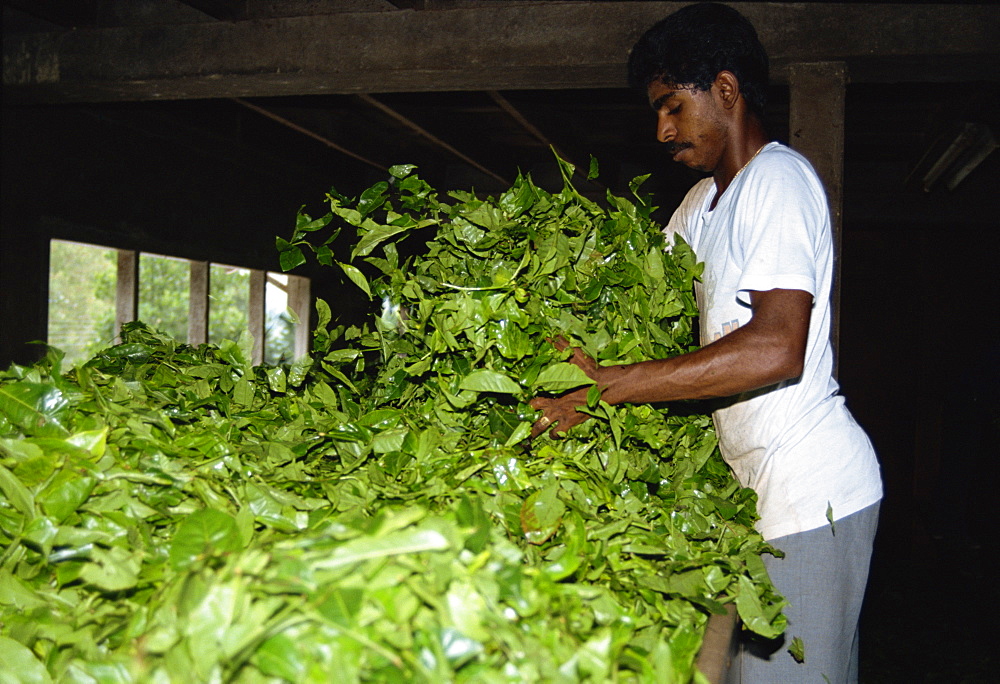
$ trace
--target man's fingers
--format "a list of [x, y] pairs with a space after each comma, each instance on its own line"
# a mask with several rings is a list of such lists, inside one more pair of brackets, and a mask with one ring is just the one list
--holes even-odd
[[574, 364], [589, 374], [589, 372], [597, 367], [593, 359], [585, 353], [579, 348], [573, 348], [573, 355], [570, 360]]
[[535, 410], [542, 411], [543, 415], [533, 424], [531, 433], [532, 439], [545, 431], [550, 429], [552, 436], [561, 435], [574, 426], [587, 420], [587, 415], [579, 412], [578, 407], [585, 405], [588, 389], [584, 388], [559, 397], [552, 398], [536, 397], [529, 400], [528, 405]]
[[554, 437], [559, 437], [565, 434], [572, 428], [588, 419], [588, 415], [578, 411], [574, 408], [571, 412], [567, 413], [556, 412], [544, 415], [533, 424], [531, 435], [533, 439], [547, 430]]
[[553, 421], [546, 416], [543, 416], [535, 422], [532, 428], [531, 435], [532, 438], [536, 437], [548, 429], [553, 425]]

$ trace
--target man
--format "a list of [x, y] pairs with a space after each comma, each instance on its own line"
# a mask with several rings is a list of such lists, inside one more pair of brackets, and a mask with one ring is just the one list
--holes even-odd
[[[714, 414], [722, 452], [742, 485], [755, 489], [759, 496], [759, 532], [787, 556], [764, 559], [776, 587], [789, 600], [787, 634], [776, 642], [746, 641], [730, 674], [730, 682], [851, 682], [857, 680], [857, 626], [882, 493], [879, 469], [870, 441], [848, 412], [832, 375], [833, 352], [829, 341], [832, 244], [829, 211], [820, 181], [804, 157], [767, 137], [762, 121], [769, 62], [752, 25], [738, 12], [721, 4], [705, 3], [686, 7], [653, 26], [634, 46], [629, 63], [630, 81], [646, 93], [657, 116], [656, 134], [674, 160], [712, 175], [693, 186], [666, 228], [685, 237], [706, 269], [696, 288], [703, 348], [685, 355], [635, 364], [599, 367], [577, 349], [572, 358], [603, 389], [602, 399], [613, 404], [730, 397]], [[587, 419], [576, 407], [586, 403], [586, 389], [553, 399], [536, 398], [532, 405], [543, 412], [534, 430], [562, 432]], [[799, 664], [787, 650], [794, 636], [805, 642], [805, 661]]]

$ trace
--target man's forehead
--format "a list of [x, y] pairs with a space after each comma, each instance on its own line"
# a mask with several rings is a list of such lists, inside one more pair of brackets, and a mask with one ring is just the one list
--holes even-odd
[[670, 83], [665, 83], [659, 80], [654, 80], [647, 88], [647, 94], [650, 105], [655, 109], [659, 109], [664, 104], [673, 98], [684, 93], [689, 93], [693, 90], [693, 86]]

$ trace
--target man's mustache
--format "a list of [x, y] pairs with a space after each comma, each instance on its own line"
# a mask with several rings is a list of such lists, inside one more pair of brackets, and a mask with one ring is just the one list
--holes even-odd
[[668, 154], [673, 155], [677, 154], [681, 150], [693, 147], [693, 144], [689, 142], [678, 142], [673, 141], [665, 143], [665, 148]]

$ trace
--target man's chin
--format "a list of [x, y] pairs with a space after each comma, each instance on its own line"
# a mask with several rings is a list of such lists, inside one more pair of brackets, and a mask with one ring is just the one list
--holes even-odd
[[695, 161], [688, 161], [680, 160], [679, 162], [684, 166], [700, 173], [712, 173], [712, 169], [708, 168], [701, 164]]
[[697, 159], [693, 149], [690, 147], [685, 147], [672, 154], [672, 159], [673, 161], [684, 165], [696, 170], [701, 171], [703, 170]]

